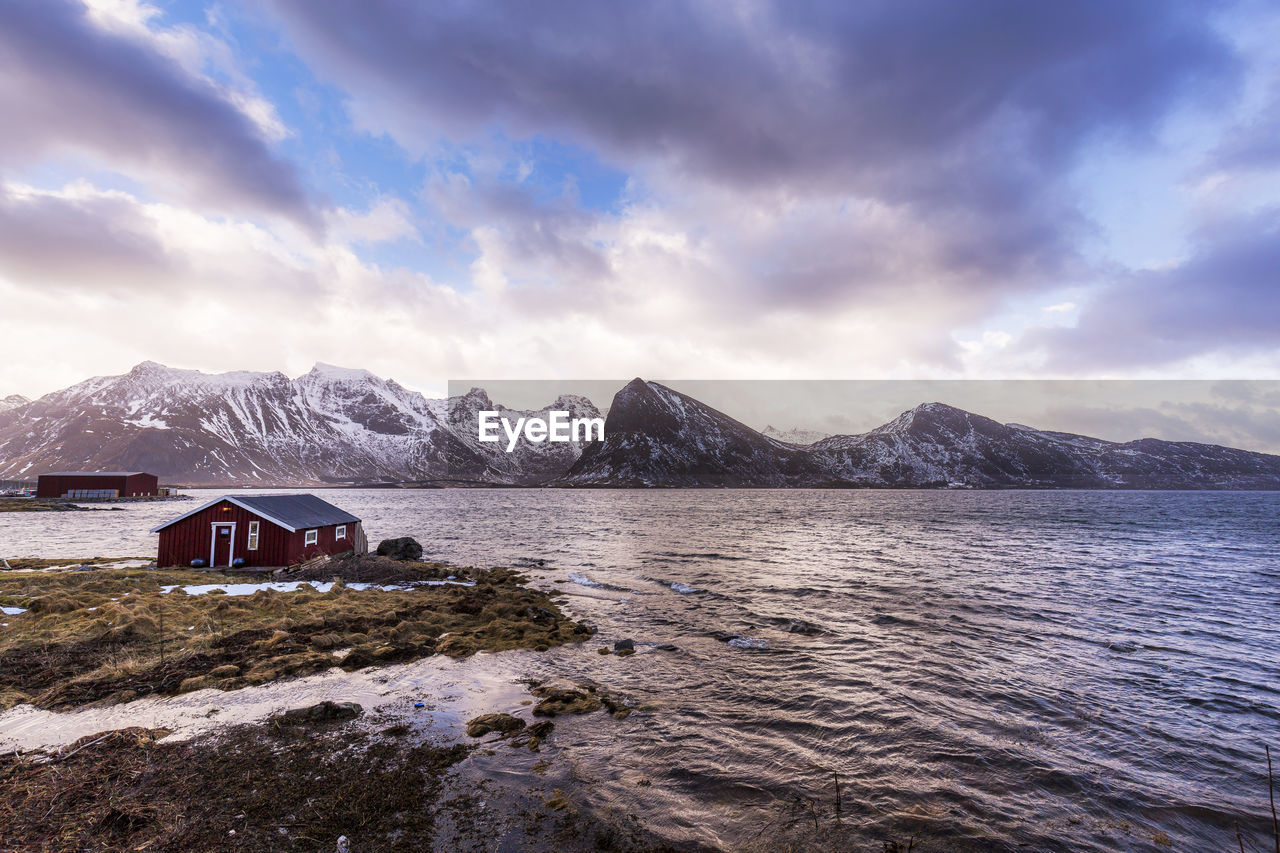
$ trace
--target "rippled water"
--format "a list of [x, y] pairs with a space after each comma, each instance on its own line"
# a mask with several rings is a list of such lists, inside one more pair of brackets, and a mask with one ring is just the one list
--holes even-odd
[[[732, 844], [745, 840], [801, 796], [831, 807], [834, 770], [841, 779], [845, 820], [863, 828], [868, 839], [942, 836], [981, 849], [1112, 850], [1236, 850], [1235, 823], [1261, 849], [1270, 832], [1264, 743], [1280, 747], [1280, 494], [1063, 492], [343, 490], [325, 496], [364, 518], [370, 539], [414, 534], [432, 557], [463, 564], [526, 564], [539, 582], [571, 594], [571, 610], [601, 626], [598, 641], [500, 664], [516, 674], [587, 676], [654, 708], [620, 723], [573, 721], [560, 734], [590, 798], [640, 814], [673, 835]], [[147, 528], [192, 504], [130, 504], [124, 512], [0, 515], [0, 555], [76, 556], [149, 554], [155, 546]], [[678, 647], [664, 652], [645, 645], [631, 658], [596, 655], [597, 646], [624, 638]]]

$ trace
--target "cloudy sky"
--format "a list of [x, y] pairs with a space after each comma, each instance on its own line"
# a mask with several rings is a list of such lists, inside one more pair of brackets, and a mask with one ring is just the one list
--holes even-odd
[[94, 374], [118, 373], [145, 359], [205, 370], [254, 369], [303, 373], [315, 360], [360, 367], [436, 394], [450, 377], [922, 378], [1057, 377], [1277, 378], [1280, 368], [1280, 8], [1273, 2], [1092, 2], [656, 0], [648, 3], [522, 2], [0, 0], [0, 337], [0, 394], [38, 395]]

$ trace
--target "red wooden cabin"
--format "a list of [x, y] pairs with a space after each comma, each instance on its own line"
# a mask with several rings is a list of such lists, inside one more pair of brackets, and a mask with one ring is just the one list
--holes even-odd
[[158, 480], [155, 475], [142, 472], [58, 472], [38, 475], [37, 497], [48, 498], [93, 499], [105, 499], [131, 497], [153, 497], [158, 495]]
[[310, 494], [277, 494], [273, 495], [228, 495], [205, 504], [150, 531], [160, 534], [157, 561], [159, 567], [198, 565], [213, 567], [275, 567], [291, 565], [320, 555], [353, 551], [364, 554], [367, 546], [360, 519]]

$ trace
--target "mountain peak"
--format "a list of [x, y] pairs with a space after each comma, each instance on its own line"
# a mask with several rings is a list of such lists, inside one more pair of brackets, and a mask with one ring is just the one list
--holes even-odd
[[370, 371], [359, 368], [345, 368], [321, 362], [316, 362], [306, 376], [315, 379], [340, 382], [349, 381], [366, 381], [377, 378]]
[[136, 365], [128, 371], [127, 375], [138, 377], [146, 376], [165, 375], [183, 372], [183, 371], [161, 364], [152, 360], [144, 360]]

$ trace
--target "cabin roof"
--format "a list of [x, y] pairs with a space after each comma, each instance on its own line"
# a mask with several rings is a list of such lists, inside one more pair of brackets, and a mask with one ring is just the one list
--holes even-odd
[[111, 477], [132, 476], [140, 474], [145, 474], [148, 472], [134, 471], [125, 471], [103, 472], [93, 471], [95, 472], [47, 472], [36, 476], [69, 476], [84, 477], [88, 476]]
[[359, 523], [361, 519], [311, 494], [249, 495], [225, 495], [153, 528], [150, 532], [155, 533], [223, 501], [227, 501], [292, 532], [304, 529], [351, 523]]

